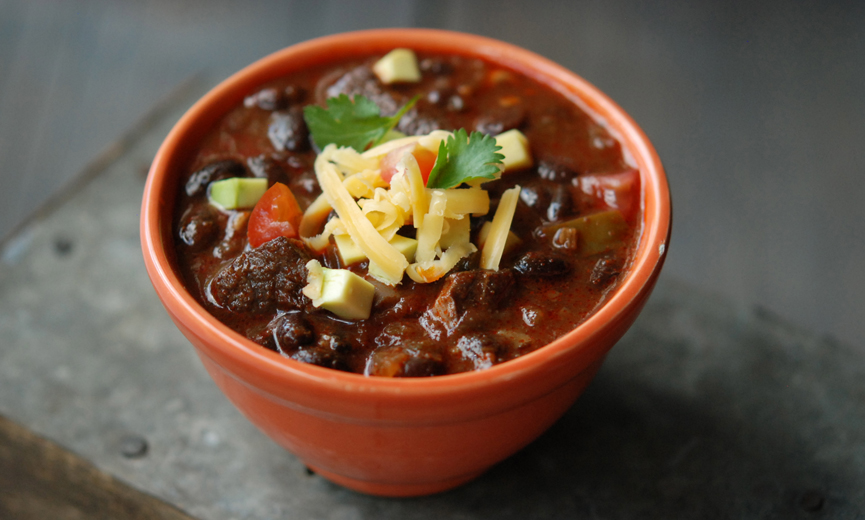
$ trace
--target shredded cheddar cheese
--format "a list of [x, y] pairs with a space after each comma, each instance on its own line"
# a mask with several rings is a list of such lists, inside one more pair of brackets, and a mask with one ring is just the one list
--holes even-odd
[[483, 248], [481, 254], [481, 268], [485, 269], [498, 270], [499, 264], [506, 245], [516, 207], [521, 189], [519, 185], [507, 190], [503, 193], [491, 225]]
[[419, 227], [417, 232], [418, 248], [416, 254], [416, 258], [418, 262], [426, 262], [434, 259], [438, 249], [445, 217], [443, 216], [446, 199], [441, 190], [434, 190], [430, 202], [430, 209], [428, 214], [424, 217], [423, 224]]
[[[440, 144], [450, 136], [449, 132], [438, 130], [424, 136], [410, 136], [386, 142], [362, 153], [348, 147], [338, 148], [332, 144], [325, 147], [315, 160], [315, 172], [323, 193], [307, 208], [300, 225], [300, 236], [316, 251], [324, 251], [333, 236], [344, 262], [351, 263], [369, 259], [368, 275], [388, 285], [398, 285], [405, 274], [418, 283], [430, 283], [443, 277], [463, 258], [479, 250], [471, 241], [470, 215], [487, 215], [490, 205], [489, 193], [476, 182], [467, 188], [431, 189], [426, 186], [417, 161], [411, 153], [406, 153], [396, 165], [395, 172], [389, 183], [380, 176], [381, 161], [388, 153], [413, 143], [438, 153]], [[509, 230], [521, 189], [517, 187], [504, 192], [492, 222], [485, 226], [483, 235], [478, 239], [481, 249], [481, 267], [496, 270], [506, 246], [511, 247], [520, 241]], [[309, 267], [309, 285], [305, 290], [312, 299], [320, 290], [320, 266], [313, 265]], [[416, 228], [416, 239], [405, 238], [396, 233], [408, 223]]]
[[330, 157], [336, 149], [335, 145], [328, 145], [317, 158], [315, 162], [316, 174], [321, 187], [331, 205], [335, 209], [347, 231], [356, 244], [360, 247], [370, 260], [375, 262], [381, 270], [382, 276], [381, 282], [391, 285], [395, 285], [399, 283], [408, 264], [404, 256], [397, 250], [377, 231], [373, 225], [363, 214], [360, 208], [344, 186], [336, 168], [330, 161]]
[[412, 154], [407, 154], [397, 165], [397, 176], [398, 189], [406, 194], [411, 204], [415, 228], [419, 228], [423, 224], [423, 220], [429, 208], [429, 199], [418, 163]]
[[461, 259], [478, 250], [470, 241], [456, 246], [453, 246], [443, 253], [440, 259], [424, 262], [420, 262], [411, 264], [406, 272], [413, 281], [421, 283], [430, 283], [439, 279], [449, 272]]
[[313, 259], [308, 262], [305, 266], [308, 272], [307, 279], [307, 285], [302, 289], [302, 293], [309, 298], [310, 298], [315, 306], [319, 306], [323, 290], [324, 276], [323, 269], [321, 265], [318, 261]]
[[470, 242], [470, 220], [467, 218], [456, 219], [444, 218], [442, 233], [439, 242], [441, 248], [446, 249], [454, 245]]

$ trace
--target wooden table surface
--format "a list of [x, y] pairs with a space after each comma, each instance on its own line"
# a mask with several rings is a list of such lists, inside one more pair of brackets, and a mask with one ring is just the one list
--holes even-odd
[[[132, 488], [78, 456], [16, 424], [0, 415], [0, 502], [0, 517], [11, 520], [72, 520], [82, 518], [90, 520], [149, 520], [153, 519], [176, 520], [192, 520], [192, 518], [166, 503]], [[137, 455], [131, 451], [126, 454]]]

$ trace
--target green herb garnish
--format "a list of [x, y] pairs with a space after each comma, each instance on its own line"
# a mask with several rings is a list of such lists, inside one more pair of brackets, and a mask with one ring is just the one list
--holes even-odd
[[304, 118], [310, 130], [312, 139], [320, 149], [332, 143], [340, 147], [349, 146], [360, 152], [380, 144], [386, 134], [395, 127], [401, 118], [421, 98], [417, 95], [392, 117], [381, 117], [379, 107], [371, 100], [358, 94], [351, 98], [343, 93], [337, 97], [327, 99], [327, 108], [311, 105], [304, 108]]
[[496, 152], [502, 148], [496, 144], [495, 138], [476, 131], [469, 137], [465, 129], [459, 129], [445, 141], [441, 141], [437, 158], [429, 176], [427, 187], [437, 189], [446, 189], [456, 187], [463, 183], [482, 178], [491, 179], [496, 179], [500, 171], [500, 165], [505, 156]]

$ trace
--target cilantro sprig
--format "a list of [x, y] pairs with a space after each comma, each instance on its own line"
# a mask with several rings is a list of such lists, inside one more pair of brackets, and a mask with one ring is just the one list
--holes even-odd
[[[327, 99], [327, 109], [313, 105], [304, 108], [304, 117], [317, 147], [322, 148], [332, 143], [338, 146], [349, 146], [360, 152], [379, 144], [385, 136], [414, 105], [421, 98], [417, 95], [392, 117], [382, 117], [378, 106], [371, 100], [361, 95], [349, 96], [342, 94], [337, 97]], [[496, 179], [504, 156], [498, 152], [501, 148], [493, 137], [476, 131], [469, 136], [465, 129], [460, 129], [440, 143], [438, 154], [427, 182], [427, 187], [435, 189], [449, 189], [477, 179]]]
[[463, 183], [482, 178], [491, 179], [497, 178], [500, 171], [499, 166], [504, 158], [502, 154], [496, 152], [501, 149], [494, 137], [475, 131], [469, 137], [465, 129], [460, 129], [440, 143], [438, 155], [427, 182], [427, 187], [435, 189], [446, 189], [456, 187]]
[[395, 127], [404, 114], [409, 111], [421, 97], [417, 96], [410, 101], [392, 117], [381, 117], [379, 107], [371, 100], [358, 94], [351, 98], [343, 93], [337, 97], [327, 99], [327, 109], [314, 105], [304, 107], [304, 117], [314, 142], [320, 149], [331, 143], [341, 147], [348, 146], [360, 152], [379, 144], [387, 133]]

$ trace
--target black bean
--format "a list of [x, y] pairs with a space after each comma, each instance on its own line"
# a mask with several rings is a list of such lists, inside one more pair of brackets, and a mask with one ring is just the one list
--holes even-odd
[[288, 167], [295, 169], [305, 169], [307, 170], [312, 167], [314, 161], [308, 161], [304, 160], [303, 156], [293, 155], [289, 155], [285, 160]]
[[447, 373], [447, 366], [445, 362], [439, 345], [421, 332], [419, 337], [417, 333], [418, 324], [407, 324], [406, 332], [395, 330], [383, 334], [375, 340], [378, 345], [386, 345], [378, 347], [370, 356], [367, 363], [367, 370], [370, 375], [375, 375], [391, 377], [423, 377]]
[[530, 208], [543, 210], [543, 208], [548, 207], [550, 199], [549, 191], [543, 185], [525, 185], [520, 192], [520, 198]]
[[607, 285], [619, 275], [622, 269], [620, 262], [611, 258], [607, 258], [605, 257], [598, 260], [593, 268], [590, 278], [590, 282], [594, 285], [599, 286], [603, 286]]
[[277, 349], [281, 352], [287, 354], [303, 346], [311, 344], [315, 339], [315, 334], [313, 329], [299, 313], [286, 313], [278, 317], [273, 332]]
[[526, 119], [526, 111], [522, 104], [512, 105], [513, 106], [503, 107], [497, 106], [492, 108], [486, 113], [475, 120], [475, 129], [488, 135], [497, 135], [505, 131], [521, 127], [524, 123]]
[[[470, 231], [473, 236], [478, 233], [485, 223], [489, 221], [487, 219], [485, 216], [481, 216], [477, 217], [473, 216], [470, 219]], [[494, 215], [493, 207], [491, 207], [490, 215]]]
[[445, 76], [434, 78], [432, 86], [433, 89], [437, 90], [442, 93], [442, 97], [445, 98], [454, 92], [454, 83], [452, 78]]
[[460, 95], [453, 95], [448, 99], [447, 106], [448, 110], [456, 112], [462, 111], [465, 107], [465, 103], [463, 99]]
[[322, 348], [326, 348], [340, 354], [347, 354], [353, 351], [354, 347], [350, 340], [346, 337], [340, 334], [326, 334], [321, 337], [319, 344]]
[[276, 352], [280, 352], [276, 345], [276, 342], [274, 336], [274, 332], [275, 320], [263, 328], [256, 328], [247, 331], [247, 337], [259, 345], [272, 351]]
[[224, 219], [221, 215], [218, 221], [225, 222], [221, 227], [222, 235], [219, 242], [212, 252], [213, 256], [220, 259], [229, 259], [238, 255], [247, 246], [247, 225], [251, 211], [236, 211], [232, 210], [227, 213]]
[[428, 355], [419, 354], [406, 360], [402, 368], [402, 372], [396, 375], [404, 377], [427, 377], [431, 376], [442, 375], [447, 372], [447, 368], [444, 362], [441, 358]]
[[538, 173], [540, 177], [546, 180], [557, 182], [568, 182], [575, 177], [576, 177], [577, 173], [571, 169], [565, 166], [545, 161], [540, 161], [538, 167]]
[[471, 333], [460, 337], [457, 343], [457, 347], [465, 354], [477, 358], [488, 352], [497, 355], [501, 345], [494, 336], [486, 333]]
[[309, 196], [320, 194], [320, 187], [314, 172], [309, 171], [305, 171], [290, 178], [289, 186], [294, 194], [300, 194], [304, 193]]
[[289, 183], [289, 178], [284, 169], [280, 166], [279, 162], [265, 155], [258, 155], [260, 156], [247, 158], [247, 165], [253, 176], [260, 178], [267, 178], [270, 185], [279, 182], [285, 184]]
[[551, 199], [547, 209], [547, 219], [552, 222], [556, 221], [571, 214], [573, 204], [570, 191], [565, 185], [557, 185], [552, 190]]
[[430, 104], [437, 105], [443, 102], [448, 97], [448, 93], [438, 89], [434, 89], [429, 91], [427, 95], [427, 100]]
[[417, 108], [411, 108], [401, 119], [397, 126], [398, 130], [408, 135], [425, 135], [441, 127], [440, 123], [435, 119], [419, 115]]
[[292, 85], [288, 85], [283, 91], [284, 96], [288, 104], [291, 105], [297, 104], [303, 102], [306, 98], [307, 93], [305, 89]]
[[565, 275], [570, 271], [570, 265], [565, 259], [543, 252], [533, 251], [525, 254], [518, 259], [513, 268], [524, 275], [531, 276], [540, 276], [544, 277]]
[[439, 59], [426, 58], [420, 61], [420, 71], [429, 72], [436, 75], [450, 75], [453, 71], [453, 66], [449, 63], [443, 60]]
[[342, 258], [334, 244], [329, 244], [324, 251], [321, 263], [325, 267], [332, 269], [339, 269], [345, 267], [343, 263]]
[[203, 205], [199, 206], [192, 206], [184, 215], [181, 219], [179, 233], [179, 237], [184, 244], [192, 251], [200, 251], [212, 244], [220, 232], [220, 227], [216, 213], [209, 205]]
[[301, 349], [296, 351], [290, 355], [291, 358], [301, 362], [343, 371], [350, 371], [350, 367], [345, 357], [332, 351], [319, 348], [313, 348], [309, 349]]
[[454, 267], [451, 272], [453, 273], [457, 272], [468, 271], [478, 269], [480, 265], [481, 251], [479, 250], [460, 259]]
[[362, 95], [373, 101], [381, 110], [382, 116], [392, 116], [399, 110], [404, 103], [399, 102], [394, 96], [384, 90], [379, 80], [368, 66], [361, 65], [334, 78], [329, 75], [321, 79], [317, 91], [317, 99], [323, 102], [327, 98], [336, 97], [343, 93], [351, 97], [355, 95]]
[[242, 163], [234, 160], [221, 160], [210, 164], [192, 174], [186, 184], [185, 189], [188, 196], [192, 197], [200, 194], [204, 194], [209, 183], [219, 180], [232, 177], [245, 177], [247, 174], [246, 170]]
[[475, 122], [475, 130], [484, 134], [495, 136], [501, 133], [505, 130], [504, 124], [500, 121], [488, 116], [482, 116]]
[[309, 137], [308, 132], [301, 107], [294, 107], [287, 111], [280, 111], [274, 112], [271, 116], [271, 121], [268, 130], [268, 136], [272, 144], [277, 151], [303, 151], [309, 148]]
[[256, 106], [261, 109], [271, 111], [284, 109], [287, 105], [287, 100], [284, 91], [273, 88], [265, 88], [255, 93], [246, 97], [244, 101], [244, 106], [248, 108]]

